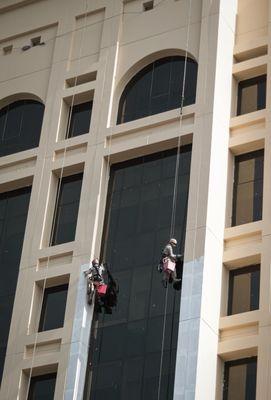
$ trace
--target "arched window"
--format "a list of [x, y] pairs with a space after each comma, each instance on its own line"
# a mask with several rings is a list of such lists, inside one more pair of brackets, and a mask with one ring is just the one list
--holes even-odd
[[3, 156], [33, 148], [38, 146], [39, 142], [44, 112], [44, 105], [38, 101], [32, 100], [19, 100], [8, 105], [0, 110], [0, 156]]
[[[179, 56], [172, 56], [160, 59], [150, 64], [137, 73], [126, 86], [120, 99], [117, 122], [119, 124], [173, 109], [180, 107], [181, 103], [181, 97], [183, 84], [185, 61], [185, 57]], [[184, 100], [184, 106], [195, 103], [197, 79], [197, 63], [188, 57], [187, 61]]]

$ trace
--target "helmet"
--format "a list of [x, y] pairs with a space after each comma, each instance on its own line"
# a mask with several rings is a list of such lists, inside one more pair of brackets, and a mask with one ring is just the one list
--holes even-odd
[[99, 265], [99, 259], [98, 258], [94, 258], [92, 261], [92, 264], [95, 265]]
[[175, 246], [177, 245], [177, 240], [175, 238], [171, 238], [169, 242], [171, 244]]

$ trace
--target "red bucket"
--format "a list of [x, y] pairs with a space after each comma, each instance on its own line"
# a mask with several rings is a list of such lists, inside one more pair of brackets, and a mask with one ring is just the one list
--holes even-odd
[[107, 290], [107, 286], [106, 284], [102, 284], [98, 286], [97, 287], [97, 291], [99, 295], [105, 295]]

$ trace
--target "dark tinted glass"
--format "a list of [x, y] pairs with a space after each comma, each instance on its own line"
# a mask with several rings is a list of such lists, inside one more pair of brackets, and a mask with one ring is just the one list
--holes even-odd
[[[184, 57], [173, 56], [160, 59], [150, 64], [135, 75], [125, 88], [120, 100], [119, 107], [117, 124], [122, 123], [177, 108], [181, 106], [181, 97], [183, 84], [185, 61]], [[197, 72], [197, 63], [188, 57], [187, 61], [184, 100], [184, 105], [194, 104], [196, 96]]]
[[45, 289], [44, 294], [42, 307], [40, 320], [39, 327], [39, 332], [58, 328], [63, 327], [65, 314], [68, 285], [66, 284], [59, 286]]
[[1, 381], [7, 344], [15, 294], [20, 261], [26, 222], [31, 191], [31, 187], [27, 187], [19, 190], [4, 193], [0, 194], [0, 277], [0, 339], [0, 381]]
[[56, 379], [56, 375], [54, 372], [53, 374], [49, 374], [35, 377], [32, 377], [31, 379], [28, 397], [28, 400], [54, 400], [54, 396]]
[[240, 115], [266, 108], [266, 75], [264, 75], [251, 79], [245, 80], [240, 82], [238, 88], [238, 100], [237, 115]]
[[229, 280], [229, 292], [228, 315], [230, 315], [254, 310], [259, 308], [259, 300], [260, 278], [260, 265], [246, 267], [235, 270], [230, 271]]
[[29, 149], [36, 147], [40, 144], [39, 143], [42, 125], [44, 110], [44, 105], [36, 101], [30, 100], [23, 100], [14, 102], [0, 110], [0, 156], [3, 156]]
[[223, 400], [256, 400], [256, 388], [257, 366], [257, 357], [250, 357], [252, 358], [243, 359], [229, 362], [225, 362], [224, 381]]
[[67, 242], [73, 241], [75, 237], [76, 227], [80, 198], [83, 173], [78, 174], [62, 178], [58, 192], [59, 193], [56, 205], [55, 211], [54, 222], [52, 232], [51, 245], [55, 245]]
[[93, 101], [89, 102], [83, 103], [82, 104], [74, 105], [70, 110], [69, 125], [68, 127], [67, 138], [71, 138], [72, 137], [81, 135], [89, 132], [91, 118]]
[[[100, 314], [96, 315], [97, 321], [93, 324], [92, 340], [90, 347], [89, 361], [92, 365], [87, 372], [85, 395], [86, 400], [103, 400], [108, 398], [119, 400], [157, 400], [165, 306], [165, 298], [166, 292], [161, 283], [162, 276], [156, 270], [163, 246], [169, 237], [170, 231], [176, 160], [176, 150], [171, 150], [112, 166], [110, 177], [110, 185], [107, 206], [107, 221], [104, 228], [104, 260], [108, 262], [112, 272], [120, 287], [117, 306], [112, 315]], [[179, 317], [180, 293], [169, 287], [166, 311], [166, 325], [161, 380], [160, 400], [169, 400], [173, 397], [172, 393], [173, 389]], [[182, 250], [184, 245], [190, 166], [191, 146], [184, 147], [180, 155], [180, 165], [178, 173], [178, 191], [176, 225], [175, 234], [180, 245], [178, 252]]]
[[234, 226], [262, 219], [262, 207], [263, 185], [263, 175], [264, 153], [263, 149], [255, 152], [250, 153], [235, 157], [235, 173], [233, 199], [233, 210], [232, 225]]

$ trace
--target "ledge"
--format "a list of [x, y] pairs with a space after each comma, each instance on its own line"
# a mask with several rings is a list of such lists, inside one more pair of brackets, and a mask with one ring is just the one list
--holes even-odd
[[224, 232], [224, 239], [225, 241], [237, 238], [237, 237], [246, 236], [250, 236], [251, 234], [260, 233], [262, 230], [263, 225], [263, 221], [261, 220], [241, 225], [226, 228]]
[[262, 149], [264, 148], [265, 142], [266, 130], [264, 129], [256, 130], [258, 129], [250, 130], [249, 127], [247, 132], [240, 132], [236, 133], [230, 137], [229, 142], [229, 148], [234, 155], [238, 155]]
[[[154, 127], [163, 125], [174, 122], [180, 120], [180, 108], [172, 110], [157, 114], [142, 118], [132, 121], [117, 125], [116, 126], [107, 128], [107, 132], [106, 136], [108, 139], [111, 135], [115, 137], [120, 136]], [[192, 118], [194, 119], [195, 109], [195, 104], [191, 105], [183, 108], [183, 121], [187, 122], [187, 119]]]
[[249, 357], [257, 355], [257, 351], [259, 339], [259, 336], [255, 334], [250, 334], [252, 335], [246, 336], [237, 337], [218, 343], [218, 355], [225, 361]]
[[255, 311], [246, 312], [232, 315], [228, 316], [224, 316], [220, 318], [219, 329], [222, 330], [232, 329], [253, 325], [257, 325], [259, 321], [260, 311], [258, 310], [253, 310]]
[[249, 126], [258, 124], [266, 121], [267, 109], [262, 109], [264, 110], [260, 110], [253, 112], [233, 117], [230, 120], [230, 129], [233, 130], [237, 128]]
[[241, 80], [243, 80], [251, 78], [262, 75], [267, 73], [267, 69], [268, 57], [267, 55], [263, 55], [261, 56], [240, 62], [239, 62], [233, 65], [233, 75], [236, 79]]
[[234, 47], [234, 57], [235, 57], [237, 61], [241, 61], [266, 54], [267, 54], [268, 44], [268, 40], [269, 42], [268, 36], [262, 36], [264, 37], [253, 38], [255, 39], [251, 40], [238, 44]]

